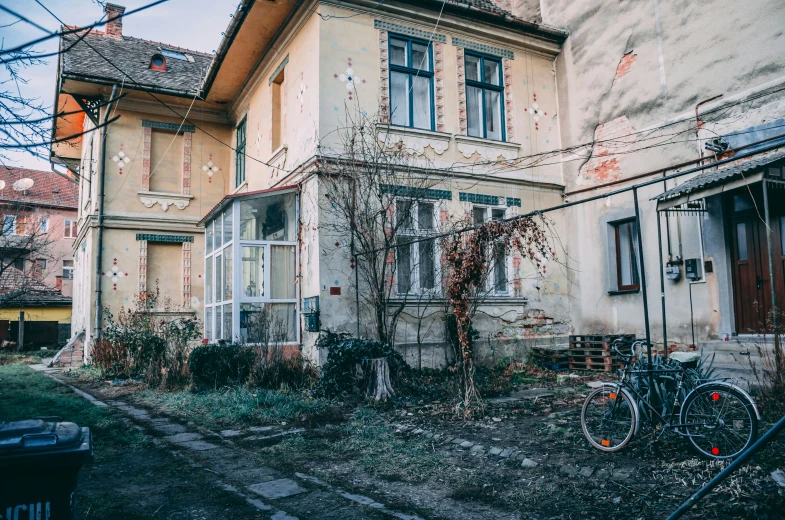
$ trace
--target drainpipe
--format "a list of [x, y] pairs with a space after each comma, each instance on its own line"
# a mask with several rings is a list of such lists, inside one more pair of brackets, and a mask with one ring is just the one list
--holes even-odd
[[[102, 285], [103, 271], [102, 267], [103, 247], [104, 198], [105, 189], [106, 157], [106, 141], [109, 127], [105, 126], [102, 129], [102, 137], [100, 159], [101, 160], [99, 178], [98, 211], [98, 222], [97, 229], [98, 233], [97, 242], [96, 283], [96, 291], [95, 340], [100, 339], [101, 335], [102, 317]], [[112, 106], [107, 104], [104, 114], [102, 124], [106, 125]], [[113, 86], [110, 99], [115, 99], [118, 88], [116, 84]]]

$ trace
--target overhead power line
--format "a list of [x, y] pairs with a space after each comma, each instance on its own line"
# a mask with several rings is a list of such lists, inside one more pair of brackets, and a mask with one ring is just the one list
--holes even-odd
[[5, 144], [0, 143], [0, 149], [27, 149], [40, 147], [67, 141], [77, 138], [104, 127], [118, 120], [122, 116], [117, 116], [88, 130], [65, 137], [38, 143]]

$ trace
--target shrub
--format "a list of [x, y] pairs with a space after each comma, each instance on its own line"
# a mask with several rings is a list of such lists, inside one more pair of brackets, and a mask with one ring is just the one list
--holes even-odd
[[249, 385], [274, 390], [299, 390], [313, 387], [318, 378], [318, 370], [310, 361], [297, 354], [285, 359], [282, 354], [283, 350], [279, 348], [274, 350], [273, 355], [265, 359], [259, 348], [249, 379]]
[[374, 340], [352, 338], [345, 334], [332, 333], [328, 331], [320, 336], [315, 345], [319, 348], [325, 348], [328, 352], [328, 358], [321, 370], [321, 377], [316, 390], [317, 395], [335, 396], [348, 393], [361, 393], [369, 386], [368, 362], [372, 359], [387, 357], [391, 378], [396, 379], [410, 369], [402, 356], [390, 346]]
[[193, 383], [200, 388], [218, 388], [226, 386], [246, 384], [256, 359], [256, 348], [243, 345], [231, 345], [209, 344], [195, 347], [191, 352], [188, 362], [188, 367]]

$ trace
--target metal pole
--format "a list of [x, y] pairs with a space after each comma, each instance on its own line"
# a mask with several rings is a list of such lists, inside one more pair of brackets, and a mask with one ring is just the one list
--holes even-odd
[[776, 293], [776, 287], [773, 257], [772, 242], [772, 232], [770, 218], [770, 213], [767, 184], [767, 180], [764, 178], [762, 184], [766, 231], [767, 250], [769, 274], [769, 279], [771, 294], [771, 309], [774, 339], [774, 347], [777, 366], [781, 366], [779, 342], [779, 329], [778, 324], [779, 320]]
[[18, 331], [18, 351], [24, 351], [24, 329], [25, 321], [24, 310], [22, 309], [19, 314]]
[[[668, 356], [667, 334], [666, 313], [665, 286], [665, 276], [663, 258], [661, 223], [661, 213], [657, 210], [657, 223], [658, 237], [659, 259], [660, 277], [661, 299], [662, 320], [663, 336], [663, 345], [665, 360]], [[665, 218], [668, 219], [668, 214], [665, 212]]]
[[751, 446], [703, 487], [694, 494], [686, 501], [673, 513], [669, 516], [667, 520], [676, 520], [682, 517], [685, 513], [733, 472], [778, 435], [785, 427], [785, 415], [776, 424]]
[[354, 256], [355, 284], [356, 322], [357, 320], [357, 338], [360, 339], [360, 310], [359, 287], [359, 272], [358, 257], [355, 253]]
[[653, 398], [656, 394], [652, 371], [653, 366], [652, 362], [651, 339], [647, 295], [646, 273], [642, 237], [642, 229], [638, 197], [638, 187], [636, 186], [632, 189], [633, 193], [636, 223], [638, 230], [638, 247], [640, 264], [641, 288], [643, 303], [644, 319], [649, 375], [649, 387]]

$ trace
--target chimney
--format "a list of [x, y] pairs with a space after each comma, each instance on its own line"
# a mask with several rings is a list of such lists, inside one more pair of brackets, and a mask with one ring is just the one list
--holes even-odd
[[[106, 35], [117, 39], [122, 39], [122, 18], [117, 18], [116, 20], [108, 21], [106, 24]], [[105, 9], [106, 19], [109, 20], [118, 16], [122, 16], [125, 11], [125, 7], [109, 3], [105, 3]]]
[[55, 278], [55, 290], [58, 292], [62, 292], [62, 276], [58, 274]]

